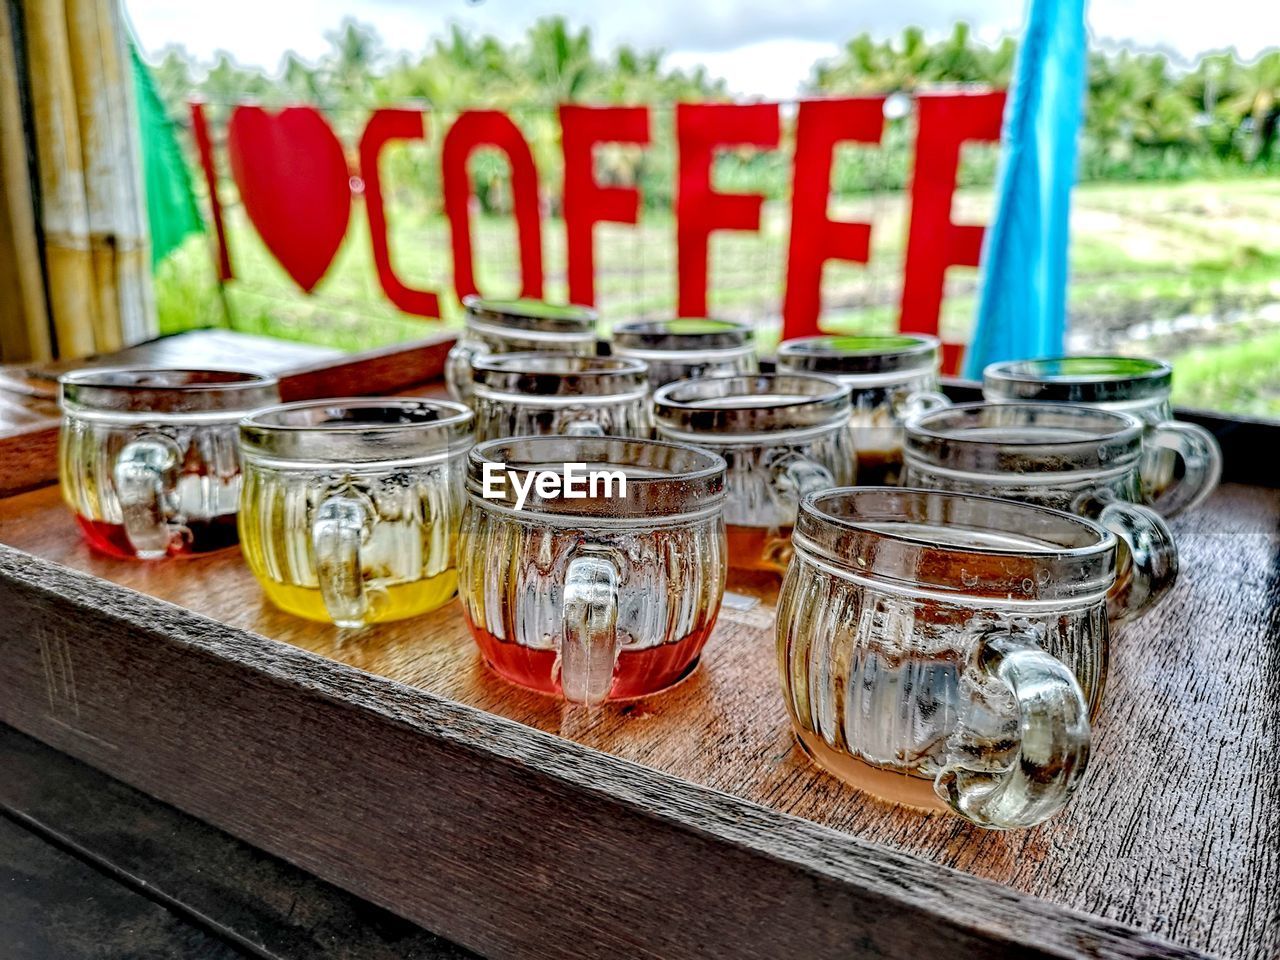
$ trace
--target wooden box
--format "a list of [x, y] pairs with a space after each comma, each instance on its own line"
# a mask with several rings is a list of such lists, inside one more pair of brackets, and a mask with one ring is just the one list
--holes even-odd
[[[497, 957], [992, 957], [1276, 957], [1280, 944], [1280, 490], [1259, 485], [1255, 459], [1274, 449], [1280, 428], [1211, 418], [1228, 454], [1229, 478], [1203, 509], [1175, 521], [1183, 573], [1171, 597], [1141, 622], [1118, 631], [1091, 766], [1076, 798], [1063, 814], [1037, 829], [1001, 834], [879, 803], [813, 768], [794, 745], [776, 683], [772, 614], [776, 580], [738, 579], [698, 671], [673, 691], [589, 713], [506, 685], [482, 667], [455, 603], [425, 617], [351, 634], [290, 618], [267, 605], [236, 552], [160, 565], [117, 562], [88, 553], [50, 481], [47, 427], [0, 437], [0, 617], [0, 720], [223, 829], [482, 954]], [[301, 372], [284, 380], [290, 397], [397, 390], [434, 391], [446, 343]]]

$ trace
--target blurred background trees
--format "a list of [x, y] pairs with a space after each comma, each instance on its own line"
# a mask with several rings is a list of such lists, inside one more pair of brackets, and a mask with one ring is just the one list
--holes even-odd
[[[506, 110], [520, 123], [534, 150], [553, 210], [558, 207], [559, 151], [555, 106], [563, 102], [670, 104], [682, 100], [727, 99], [733, 92], [703, 69], [684, 71], [664, 68], [662, 51], [621, 47], [608, 53], [594, 48], [589, 29], [573, 29], [560, 17], [537, 21], [522, 40], [512, 44], [452, 27], [422, 54], [389, 54], [375, 30], [349, 18], [328, 35], [331, 49], [314, 64], [287, 53], [277, 73], [240, 66], [222, 52], [210, 63], [198, 63], [181, 48], [167, 48], [154, 68], [158, 88], [173, 117], [185, 120], [187, 100], [199, 96], [216, 108], [247, 99], [272, 106], [301, 101], [325, 107], [340, 134], [357, 135], [370, 105], [417, 102], [441, 117], [430, 125], [438, 133], [459, 110], [480, 105]], [[1280, 167], [1280, 52], [1271, 52], [1247, 64], [1230, 52], [1207, 55], [1191, 66], [1177, 64], [1161, 53], [1119, 49], [1092, 51], [1080, 169], [1082, 180], [1172, 180]], [[848, 41], [840, 55], [814, 64], [806, 94], [904, 93], [953, 84], [1008, 85], [1017, 47], [1012, 37], [990, 47], [973, 38], [967, 25], [958, 22], [949, 36], [931, 42], [920, 28], [907, 28], [897, 39], [877, 40], [864, 33]], [[833, 180], [838, 195], [902, 188], [909, 173], [910, 111], [889, 119], [882, 156], [843, 152]], [[602, 157], [602, 177], [617, 183], [640, 182], [650, 207], [669, 205], [671, 188], [669, 124], [654, 118], [654, 150], [613, 149]], [[728, 183], [779, 197], [786, 190], [788, 170], [781, 160], [758, 156], [728, 157], [721, 172]], [[498, 157], [476, 156], [477, 191], [486, 210], [501, 211], [505, 200], [505, 165]], [[438, 147], [428, 146], [396, 159], [407, 179], [426, 186], [426, 198], [434, 197]], [[962, 184], [986, 183], [994, 176], [994, 162], [977, 161], [962, 171]]]

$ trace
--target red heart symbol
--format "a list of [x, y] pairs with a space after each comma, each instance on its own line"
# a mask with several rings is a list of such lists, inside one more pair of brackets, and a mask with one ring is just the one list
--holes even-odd
[[311, 106], [288, 107], [273, 116], [257, 106], [236, 106], [228, 126], [228, 150], [232, 172], [247, 213], [268, 249], [301, 288], [309, 293], [323, 277], [346, 235], [351, 206], [350, 175], [342, 146], [322, 115]]

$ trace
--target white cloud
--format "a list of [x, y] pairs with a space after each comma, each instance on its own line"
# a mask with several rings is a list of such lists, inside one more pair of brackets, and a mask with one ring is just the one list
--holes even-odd
[[668, 55], [665, 62], [669, 67], [686, 70], [703, 65], [711, 75], [724, 78], [730, 89], [743, 96], [767, 99], [787, 99], [797, 96], [800, 86], [809, 76], [815, 61], [833, 56], [839, 52], [839, 45], [833, 42], [787, 39], [778, 39], [748, 44], [734, 49], [721, 51], [679, 51]]

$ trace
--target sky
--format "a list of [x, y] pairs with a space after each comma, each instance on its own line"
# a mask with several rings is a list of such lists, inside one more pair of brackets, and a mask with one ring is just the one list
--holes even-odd
[[[896, 35], [907, 25], [923, 26], [930, 35], [944, 35], [958, 19], [970, 23], [978, 37], [989, 42], [1020, 31], [1025, 0], [774, 0], [557, 0], [161, 0], [124, 0], [143, 49], [152, 56], [170, 44], [180, 44], [201, 59], [210, 60], [216, 50], [226, 50], [240, 63], [275, 69], [289, 48], [312, 61], [327, 49], [324, 35], [349, 15], [375, 27], [390, 50], [420, 51], [452, 22], [508, 41], [518, 39], [537, 18], [560, 13], [574, 26], [590, 26], [598, 48], [609, 49], [623, 43], [642, 49], [666, 49], [671, 67], [706, 66], [711, 74], [724, 77], [735, 94], [782, 99], [796, 94], [815, 60], [837, 54], [842, 41], [866, 30], [879, 38]], [[1211, 7], [1189, 0], [1094, 0], [1088, 16], [1092, 38], [1105, 42], [1164, 48], [1188, 62], [1201, 53], [1233, 46], [1246, 59], [1280, 43], [1280, 11], [1271, 0], [1215, 0]]]

